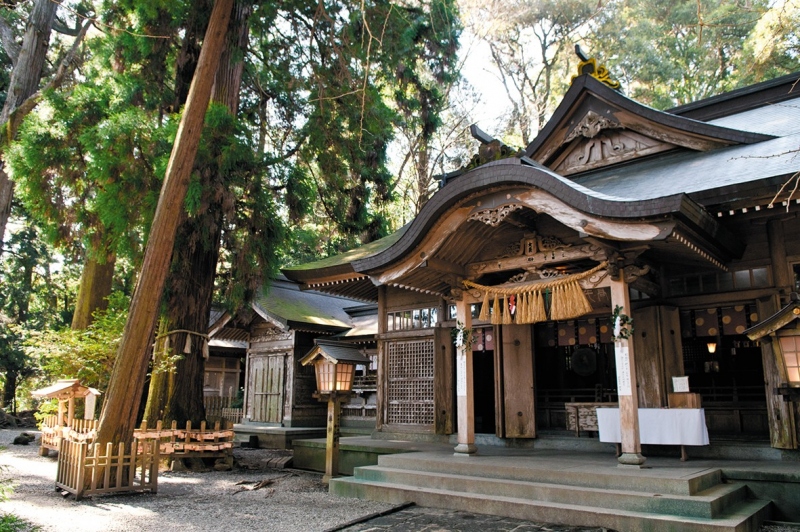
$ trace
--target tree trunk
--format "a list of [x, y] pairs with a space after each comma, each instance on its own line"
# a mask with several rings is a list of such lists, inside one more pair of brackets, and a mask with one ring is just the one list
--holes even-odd
[[[191, 347], [176, 364], [175, 378], [171, 379], [163, 418], [166, 422], [176, 420], [180, 426], [190, 420], [195, 424], [205, 419], [203, 392], [205, 360], [204, 337], [208, 330], [208, 322], [213, 299], [223, 223], [222, 207], [212, 191], [217, 187], [224, 186], [225, 176], [207, 174], [199, 169], [203, 180], [205, 211], [181, 224], [178, 234], [178, 245], [173, 252], [173, 264], [170, 280], [169, 320], [174, 330], [188, 330], [199, 334], [178, 333], [170, 337], [179, 351], [183, 349], [189, 335]], [[244, 63], [238, 58], [246, 45], [250, 8], [242, 2], [236, 2], [228, 32], [227, 42], [216, 73], [212, 100], [225, 104], [233, 115], [237, 111]], [[157, 385], [164, 386], [163, 381]]]
[[170, 328], [166, 316], [159, 319], [158, 338], [154, 346], [153, 367], [144, 415], [144, 419], [148, 420], [148, 427], [153, 428], [158, 420], [163, 420], [170, 384], [173, 380], [174, 372], [167, 371], [168, 358], [172, 344], [166, 334]]
[[101, 417], [97, 440], [101, 443], [117, 443], [131, 441], [148, 365], [148, 357], [159, 306], [172, 252], [193, 165], [202, 131], [205, 114], [210, 98], [212, 86], [234, 0], [216, 0], [197, 67], [171, 155], [148, 241], [140, 274], [131, 304], [130, 311], [115, 363]]
[[6, 410], [10, 410], [12, 414], [16, 414], [16, 407], [15, 398], [17, 383], [17, 372], [12, 370], [5, 372], [5, 379], [3, 393], [3, 403]]
[[106, 310], [108, 303], [107, 298], [111, 293], [116, 256], [112, 253], [101, 264], [96, 257], [87, 257], [81, 276], [80, 284], [71, 326], [72, 330], [84, 330], [92, 323], [94, 310]]
[[[0, 124], [6, 124], [11, 117], [12, 112], [18, 108], [20, 104], [36, 92], [40, 82], [49, 44], [57, 3], [50, 0], [36, 0], [27, 23], [23, 41], [11, 76], [4, 106], [0, 114]], [[7, 222], [10, 212], [13, 193], [13, 182], [5, 171], [3, 162], [0, 158], [0, 243], [2, 243]], [[19, 121], [18, 119], [8, 123], [3, 133], [4, 141], [0, 141], [2, 147], [15, 136]], [[0, 148], [0, 157], [4, 151]], [[2, 246], [0, 246], [0, 254], [2, 254]]]

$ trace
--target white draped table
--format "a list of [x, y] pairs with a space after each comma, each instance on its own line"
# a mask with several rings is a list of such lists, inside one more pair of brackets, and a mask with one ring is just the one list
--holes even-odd
[[[708, 432], [706, 427], [704, 409], [692, 409], [682, 408], [662, 409], [638, 408], [640, 440], [642, 444], [681, 445], [682, 459], [686, 458], [684, 446], [700, 446], [709, 444]], [[600, 442], [621, 443], [619, 408], [597, 408], [597, 415], [599, 434]]]

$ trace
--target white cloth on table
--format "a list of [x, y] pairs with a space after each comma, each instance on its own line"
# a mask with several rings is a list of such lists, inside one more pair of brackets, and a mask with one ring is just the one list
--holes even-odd
[[[683, 408], [661, 409], [653, 409], [643, 408], [638, 410], [639, 416], [640, 443], [645, 444], [682, 445], [698, 446], [709, 444], [708, 432], [706, 427], [704, 409], [689, 409]], [[600, 442], [621, 443], [620, 422], [619, 408], [597, 408], [597, 414]]]

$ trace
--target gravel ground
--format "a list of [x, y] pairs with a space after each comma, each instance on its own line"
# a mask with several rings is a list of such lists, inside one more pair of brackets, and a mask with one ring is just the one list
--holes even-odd
[[[108, 496], [76, 502], [72, 496], [65, 498], [54, 490], [57, 459], [37, 456], [38, 445], [11, 445], [12, 441], [22, 430], [0, 430], [0, 445], [7, 448], [0, 453], [0, 466], [4, 467], [2, 478], [13, 478], [16, 487], [9, 500], [0, 504], [0, 513], [12, 513], [40, 527], [42, 531], [77, 532], [108, 531], [155, 531], [270, 530], [284, 532], [322, 531], [393, 507], [389, 504], [336, 497], [327, 493], [327, 487], [321, 483], [321, 474], [296, 470], [254, 469], [236, 469], [226, 472], [160, 472], [158, 495], [144, 494]], [[258, 450], [236, 450], [247, 467], [259, 467]], [[256, 490], [245, 490], [261, 480], [275, 479], [270, 486]]]

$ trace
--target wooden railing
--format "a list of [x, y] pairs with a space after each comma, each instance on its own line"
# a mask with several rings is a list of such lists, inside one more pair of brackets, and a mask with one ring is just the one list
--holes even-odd
[[243, 418], [243, 408], [222, 408], [220, 418], [226, 422], [225, 426], [229, 426], [235, 423], [241, 423]]
[[206, 420], [210, 423], [212, 423], [223, 419], [222, 414], [223, 409], [230, 408], [236, 397], [206, 396], [203, 399], [206, 416]]
[[121, 443], [116, 447], [110, 443], [104, 446], [83, 441], [77, 441], [65, 436], [60, 443], [56, 481], [57, 487], [75, 495], [76, 499], [102, 494], [149, 491], [153, 493], [157, 493], [159, 454], [159, 447], [154, 440], [146, 441], [133, 440], [126, 454], [126, 445]]
[[199, 428], [193, 428], [191, 421], [187, 421], [185, 428], [179, 428], [174, 420], [169, 428], [164, 428], [161, 421], [157, 422], [155, 428], [148, 428], [147, 420], [143, 420], [140, 428], [134, 431], [134, 437], [142, 441], [158, 441], [161, 455], [168, 455], [174, 458], [182, 458], [192, 456], [204, 457], [227, 456], [232, 452], [234, 436], [233, 430], [221, 429], [221, 424], [218, 420], [212, 429], [207, 429], [206, 422], [201, 422]]
[[90, 441], [94, 439], [99, 424], [98, 420], [73, 419], [71, 426], [60, 425], [56, 415], [52, 415], [44, 418], [40, 427], [41, 433], [41, 440], [39, 452], [40, 456], [47, 456], [50, 450], [58, 451], [62, 439], [69, 436], [76, 441]]

